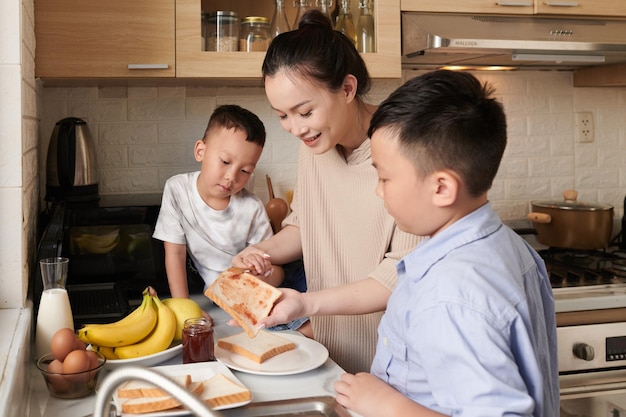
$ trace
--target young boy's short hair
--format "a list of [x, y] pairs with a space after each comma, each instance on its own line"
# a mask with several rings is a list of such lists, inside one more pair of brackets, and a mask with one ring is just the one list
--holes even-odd
[[437, 70], [409, 80], [390, 95], [379, 107], [372, 118], [368, 133], [370, 138], [377, 129], [388, 128], [398, 138], [400, 147], [414, 163], [418, 173], [425, 176], [439, 169], [449, 169], [459, 174], [472, 197], [476, 197], [488, 191], [498, 170], [507, 140], [505, 113], [501, 104], [492, 97], [493, 89], [487, 84], [482, 85], [477, 79], [468, 73], [445, 70]]
[[204, 134], [203, 140], [206, 140], [214, 130], [220, 128], [240, 130], [246, 132], [246, 141], [251, 142], [263, 147], [265, 143], [266, 133], [264, 125], [260, 119], [252, 112], [237, 105], [222, 105], [217, 107], [212, 114], [209, 120], [207, 128]]

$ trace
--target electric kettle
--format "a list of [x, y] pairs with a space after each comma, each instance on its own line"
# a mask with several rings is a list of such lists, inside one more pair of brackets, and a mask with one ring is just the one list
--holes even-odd
[[73, 117], [68, 117], [57, 122], [52, 133], [47, 155], [46, 176], [46, 193], [45, 200], [53, 202], [78, 202], [95, 201], [99, 199], [98, 188], [98, 173], [96, 153], [92, 136], [86, 121]]

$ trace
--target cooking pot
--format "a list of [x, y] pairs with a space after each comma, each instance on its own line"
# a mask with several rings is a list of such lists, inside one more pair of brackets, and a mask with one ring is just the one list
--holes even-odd
[[56, 202], [60, 201], [77, 202], [98, 200], [98, 173], [95, 146], [88, 125], [84, 120], [73, 117], [68, 117], [57, 122], [52, 133], [47, 155], [46, 176], [46, 201]]
[[573, 190], [565, 190], [563, 201], [531, 201], [532, 211], [527, 218], [534, 223], [537, 233], [537, 240], [544, 245], [569, 249], [593, 250], [606, 248], [610, 242], [613, 226], [613, 206], [607, 204], [591, 203], [582, 203], [577, 201], [577, 192]]

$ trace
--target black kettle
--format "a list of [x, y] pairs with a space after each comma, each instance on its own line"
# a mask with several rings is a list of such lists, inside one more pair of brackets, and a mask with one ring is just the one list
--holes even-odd
[[45, 200], [53, 202], [86, 202], [99, 200], [98, 183], [98, 170], [95, 146], [88, 126], [85, 120], [73, 117], [68, 117], [57, 122], [52, 133], [47, 155], [46, 176], [46, 193]]

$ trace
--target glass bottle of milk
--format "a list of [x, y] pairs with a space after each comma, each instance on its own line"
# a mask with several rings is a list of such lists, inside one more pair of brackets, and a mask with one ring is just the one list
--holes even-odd
[[56, 331], [62, 328], [69, 328], [74, 330], [73, 319], [71, 308], [67, 291], [65, 287], [66, 283], [69, 259], [61, 257], [47, 258], [39, 260], [43, 285], [43, 290], [40, 301], [36, 324], [35, 341], [35, 347], [36, 357], [38, 358], [45, 354], [50, 352], [50, 343], [52, 338]]

